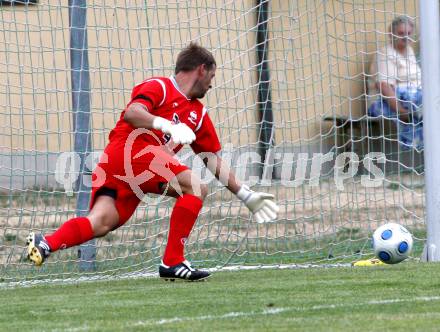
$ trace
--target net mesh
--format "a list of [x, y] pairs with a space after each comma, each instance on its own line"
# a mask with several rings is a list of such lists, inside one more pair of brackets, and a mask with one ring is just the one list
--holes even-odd
[[[281, 209], [278, 220], [270, 224], [257, 224], [251, 221], [248, 211], [235, 197], [214, 181], [210, 181], [210, 193], [187, 244], [187, 258], [197, 265], [204, 267], [348, 262], [371, 253], [369, 237], [373, 229], [385, 222], [397, 222], [410, 227], [416, 238], [415, 257], [424, 238], [424, 197], [422, 152], [401, 147], [394, 121], [369, 121], [366, 110], [369, 102], [368, 80], [374, 75], [369, 72], [370, 62], [389, 38], [389, 26], [395, 16], [405, 14], [414, 18], [417, 33], [417, 1], [289, 1], [273, 0], [268, 3], [268, 60], [273, 118], [273, 149], [266, 154], [266, 180], [258, 177], [263, 161], [257, 161], [261, 123], [260, 106], [268, 107], [268, 102], [257, 98], [260, 76], [257, 54], [257, 13], [260, 6], [254, 1], [192, 1], [92, 1], [87, 6], [87, 25], [91, 94], [91, 131], [93, 152], [103, 151], [108, 139], [108, 135], [128, 101], [132, 87], [150, 76], [168, 76], [172, 74], [177, 53], [191, 41], [196, 41], [212, 51], [218, 64], [214, 87], [205, 100], [223, 146], [223, 156], [230, 159], [237, 176], [258, 190], [273, 193]], [[0, 5], [0, 107], [0, 224], [0, 274], [3, 281], [48, 280], [122, 274], [139, 271], [154, 272], [165, 248], [170, 212], [175, 201], [170, 198], [147, 197], [127, 224], [97, 241], [96, 271], [80, 271], [76, 247], [54, 253], [42, 268], [35, 268], [25, 260], [25, 239], [30, 230], [49, 234], [75, 214], [77, 193], [72, 185], [73, 193], [56, 181], [56, 168], [60, 155], [73, 150], [74, 139], [70, 58], [69, 8], [63, 1], [41, 1], [36, 4], [22, 5], [3, 1]], [[372, 151], [384, 153], [383, 180], [375, 187], [365, 185], [369, 175], [364, 165], [365, 155]], [[210, 178], [187, 149], [180, 155], [205, 181]], [[337, 158], [348, 153], [359, 155], [359, 161]], [[334, 175], [356, 173], [340, 183]], [[317, 161], [328, 158], [321, 168]]]

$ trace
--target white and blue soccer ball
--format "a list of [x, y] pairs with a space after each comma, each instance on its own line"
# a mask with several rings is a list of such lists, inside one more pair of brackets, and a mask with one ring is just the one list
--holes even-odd
[[376, 256], [378, 258], [383, 262], [389, 264], [395, 264], [407, 259], [413, 247], [413, 239], [411, 233], [404, 227], [395, 223], [387, 223], [376, 229], [372, 238], [373, 249]]

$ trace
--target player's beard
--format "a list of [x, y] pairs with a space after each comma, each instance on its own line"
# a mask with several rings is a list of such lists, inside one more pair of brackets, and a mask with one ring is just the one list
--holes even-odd
[[205, 96], [208, 89], [205, 89], [200, 81], [196, 81], [193, 87], [193, 89], [195, 92], [193, 96], [193, 98], [197, 99], [201, 99]]

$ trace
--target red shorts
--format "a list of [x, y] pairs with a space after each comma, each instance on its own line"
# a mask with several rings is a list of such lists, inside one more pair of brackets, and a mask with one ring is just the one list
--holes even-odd
[[96, 193], [106, 188], [116, 191], [115, 205], [119, 215], [119, 226], [123, 225], [133, 214], [140, 201], [144, 193], [150, 193], [161, 194], [163, 186], [166, 184], [179, 173], [188, 169], [188, 167], [182, 164], [161, 146], [148, 145], [142, 147], [147, 151], [139, 153], [142, 148], [133, 149], [133, 153], [127, 157], [124, 163], [124, 149], [123, 145], [110, 143], [106, 148], [102, 157], [92, 174], [92, 190], [90, 204], [91, 210], [96, 200]]

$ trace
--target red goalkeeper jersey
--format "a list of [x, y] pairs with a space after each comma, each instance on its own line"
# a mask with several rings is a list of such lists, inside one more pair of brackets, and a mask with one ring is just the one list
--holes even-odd
[[[195, 153], [206, 152], [211, 152], [215, 153], [219, 151], [221, 147], [216, 131], [212, 122], [207, 113], [206, 109], [200, 101], [196, 99], [189, 99], [179, 88], [174, 78], [157, 77], [146, 80], [133, 88], [130, 101], [127, 106], [134, 102], [141, 103], [146, 106], [150, 113], [156, 116], [159, 116], [175, 123], [184, 123], [195, 132], [196, 138], [191, 147]], [[110, 133], [110, 142], [117, 142], [125, 143], [129, 134], [136, 129], [124, 120], [125, 109], [114, 129]], [[150, 129], [155, 135], [143, 134], [137, 138], [136, 143], [140, 143], [156, 145], [167, 144], [170, 140], [170, 136], [158, 130]], [[183, 148], [181, 144], [172, 149], [176, 152]]]

